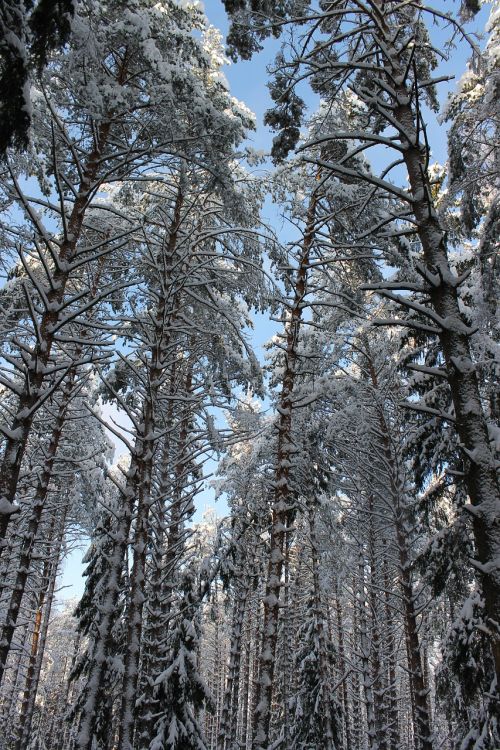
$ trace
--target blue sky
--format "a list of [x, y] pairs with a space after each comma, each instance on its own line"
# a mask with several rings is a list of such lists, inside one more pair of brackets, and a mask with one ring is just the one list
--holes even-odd
[[[241, 61], [227, 65], [224, 71], [230, 85], [231, 93], [238, 99], [242, 100], [257, 116], [258, 127], [256, 132], [251, 134], [250, 139], [256, 149], [270, 149], [272, 136], [268, 128], [263, 125], [263, 117], [266, 110], [271, 106], [272, 102], [266, 85], [267, 77], [266, 67], [272, 63], [276, 52], [279, 48], [279, 43], [275, 40], [270, 40], [264, 43], [264, 50], [253, 57], [252, 61]], [[205, 12], [211, 25], [219, 29], [223, 34], [227, 33], [228, 27], [227, 18], [221, 0], [205, 0]]]

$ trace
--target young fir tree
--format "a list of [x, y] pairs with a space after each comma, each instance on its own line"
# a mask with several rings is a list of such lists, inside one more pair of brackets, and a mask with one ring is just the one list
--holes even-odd
[[[80, 688], [76, 694], [66, 720], [72, 724], [78, 719], [86, 693], [82, 688], [91, 667], [91, 657], [94, 642], [98, 637], [97, 628], [99, 620], [97, 614], [105, 596], [103, 584], [107, 567], [113, 551], [113, 529], [116, 523], [116, 514], [119, 501], [115, 487], [111, 486], [106, 487], [106, 504], [92, 533], [92, 543], [83, 559], [85, 566], [84, 575], [86, 580], [83, 594], [74, 612], [77, 623], [76, 627], [81, 647], [78, 651], [68, 679]], [[105, 672], [102, 685], [99, 689], [95, 715], [94, 744], [98, 750], [109, 750], [113, 741], [113, 734], [110, 730], [112, 723], [118, 697], [118, 689], [123, 668], [123, 650], [124, 646], [123, 619], [125, 579], [120, 581], [118, 587], [121, 595], [112, 613], [111, 634], [111, 645], [107, 654]]]
[[164, 658], [166, 665], [164, 669], [155, 680], [155, 696], [159, 704], [159, 716], [155, 724], [149, 750], [207, 750], [202, 728], [197, 720], [197, 713], [210, 702], [210, 696], [199, 672], [199, 641], [200, 635], [198, 585], [193, 571], [188, 568], [182, 574], [180, 583], [182, 592], [179, 603], [179, 611], [176, 624], [169, 636], [169, 649]]
[[[332, 693], [331, 682], [325, 681], [318, 655], [319, 648], [318, 639], [318, 613], [315, 598], [310, 598], [307, 602], [301, 625], [297, 634], [298, 646], [294, 660], [297, 685], [291, 702], [292, 708], [292, 721], [290, 747], [294, 750], [316, 750], [339, 747], [337, 732], [332, 736], [332, 727], [327, 727], [326, 720], [328, 715], [337, 717], [338, 707]], [[334, 657], [332, 644], [330, 644], [326, 655], [327, 667], [332, 671]]]

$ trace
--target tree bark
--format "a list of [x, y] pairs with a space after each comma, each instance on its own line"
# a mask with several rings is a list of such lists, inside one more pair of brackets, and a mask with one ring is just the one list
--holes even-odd
[[361, 673], [366, 712], [367, 730], [367, 738], [368, 750], [377, 750], [377, 729], [376, 722], [373, 683], [370, 661], [371, 651], [367, 620], [367, 606], [365, 586], [365, 565], [363, 551], [360, 549], [358, 567], [358, 594], [356, 603], [358, 608], [358, 623], [360, 639], [359, 641]]
[[308, 512], [309, 530], [311, 549], [311, 559], [313, 582], [314, 614], [316, 641], [316, 646], [318, 654], [318, 674], [321, 684], [322, 746], [322, 750], [336, 750], [336, 727], [337, 723], [332, 713], [331, 678], [327, 652], [328, 634], [326, 630], [321, 591], [320, 574], [320, 564], [319, 560], [315, 518], [315, 508], [309, 503]]
[[369, 590], [369, 608], [371, 615], [370, 659], [372, 671], [375, 724], [378, 750], [387, 750], [387, 741], [386, 720], [384, 698], [385, 694], [382, 665], [382, 650], [379, 619], [379, 603], [377, 592], [379, 585], [378, 565], [375, 535], [374, 502], [374, 498], [371, 493], [368, 498], [368, 558], [370, 567]]
[[352, 675], [352, 692], [353, 722], [352, 726], [353, 748], [362, 747], [364, 742], [363, 733], [363, 725], [360, 676], [361, 672], [361, 660], [358, 655], [358, 650], [360, 638], [360, 630], [358, 598], [358, 584], [355, 576], [353, 576], [352, 585], [352, 638], [351, 653], [356, 654], [355, 668]]
[[294, 451], [292, 432], [293, 393], [296, 379], [297, 350], [303, 313], [302, 303], [306, 294], [310, 255], [314, 241], [317, 198], [315, 192], [310, 201], [304, 235], [294, 287], [294, 296], [286, 329], [286, 343], [284, 371], [278, 409], [278, 440], [268, 564], [264, 602], [264, 616], [260, 662], [260, 674], [258, 686], [258, 698], [254, 720], [254, 740], [255, 750], [268, 750], [270, 743], [270, 731], [279, 613], [286, 536], [293, 518], [295, 509], [290, 482], [291, 457]]
[[346, 660], [344, 636], [343, 609], [339, 590], [338, 579], [336, 579], [334, 593], [335, 623], [337, 632], [339, 673], [342, 679], [342, 710], [344, 732], [343, 733], [343, 747], [348, 750], [353, 746], [351, 722], [352, 717], [349, 696], [348, 683], [346, 667]]
[[388, 687], [387, 691], [388, 709], [387, 723], [388, 731], [388, 746], [389, 750], [399, 750], [400, 745], [399, 722], [399, 713], [398, 708], [396, 674], [397, 658], [394, 631], [395, 624], [393, 612], [391, 606], [391, 592], [393, 589], [393, 583], [390, 578], [387, 543], [384, 539], [383, 560], [384, 604], [386, 628], [386, 635], [385, 639], [388, 669]]
[[[31, 651], [25, 683], [17, 732], [18, 732], [17, 741], [14, 746], [14, 750], [23, 750], [28, 747], [33, 716], [42, 666], [55, 591], [55, 587], [66, 525], [66, 519], [68, 508], [68, 503], [66, 503], [62, 515], [58, 520], [57, 537], [55, 541], [55, 549], [49, 552], [50, 557], [45, 561], [41, 587], [38, 597]], [[56, 519], [54, 518], [51, 526], [56, 527]], [[52, 542], [53, 530], [48, 535]], [[45, 581], [47, 586], [45, 591]]]
[[[161, 651], [159, 643], [165, 640], [168, 625], [166, 621], [170, 612], [171, 600], [165, 593], [164, 577], [170, 573], [165, 570], [164, 560], [167, 535], [167, 522], [166, 503], [172, 489], [171, 474], [171, 433], [167, 432], [163, 443], [158, 490], [158, 499], [157, 516], [154, 532], [149, 595], [147, 599], [147, 615], [143, 642], [141, 676], [143, 688], [137, 704], [138, 713], [136, 739], [139, 748], [147, 750], [150, 740], [149, 736], [154, 710], [154, 676], [160, 671]], [[170, 399], [167, 415], [167, 424], [173, 421], [173, 398]], [[175, 361], [172, 367], [170, 396], [173, 396], [176, 370]]]
[[23, 664], [25, 654], [28, 650], [28, 635], [29, 621], [26, 619], [22, 626], [23, 630], [23, 634], [19, 641], [21, 645], [16, 655], [15, 666], [13, 670], [14, 674], [7, 696], [5, 696], [5, 683], [2, 698], [0, 705], [1, 709], [0, 716], [0, 747], [8, 747], [12, 738], [12, 728], [15, 708], [21, 687], [21, 679]]

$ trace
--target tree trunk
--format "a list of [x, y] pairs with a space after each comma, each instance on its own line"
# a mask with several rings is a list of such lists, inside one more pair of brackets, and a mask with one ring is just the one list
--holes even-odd
[[367, 728], [367, 738], [368, 750], [377, 750], [377, 732], [372, 675], [370, 662], [371, 648], [367, 622], [367, 606], [365, 588], [365, 565], [363, 551], [360, 549], [358, 567], [358, 596], [357, 603], [359, 615], [359, 633], [360, 637], [359, 644], [362, 681], [366, 712]]
[[400, 746], [399, 721], [399, 713], [398, 709], [396, 675], [397, 658], [394, 631], [395, 624], [393, 612], [391, 606], [391, 598], [390, 593], [393, 589], [393, 583], [390, 579], [387, 543], [384, 539], [383, 562], [384, 598], [384, 604], [386, 628], [386, 636], [385, 640], [388, 668], [388, 688], [387, 692], [388, 710], [387, 720], [388, 736], [388, 746], [389, 750], [399, 750]]
[[[29, 623], [27, 619], [22, 626], [23, 630], [23, 634], [19, 641], [21, 645], [16, 654], [16, 659], [15, 666], [13, 670], [14, 674], [7, 696], [2, 695], [0, 703], [0, 747], [8, 747], [12, 738], [12, 727], [15, 709], [21, 687], [21, 678], [24, 658], [25, 654], [28, 650], [28, 631]], [[4, 694], [6, 687], [4, 683]]]
[[311, 560], [313, 580], [314, 615], [316, 640], [318, 656], [318, 674], [321, 684], [321, 705], [322, 727], [322, 750], [336, 750], [336, 720], [332, 712], [331, 682], [330, 667], [328, 661], [327, 647], [328, 637], [325, 626], [325, 618], [323, 610], [321, 591], [318, 545], [316, 534], [315, 515], [315, 508], [309, 503], [308, 511], [309, 531], [311, 550]]
[[38, 541], [37, 536], [48, 493], [54, 465], [68, 409], [73, 393], [76, 377], [76, 370], [72, 369], [63, 388], [58, 412], [47, 448], [45, 461], [38, 482], [30, 509], [25, 530], [20, 535], [20, 552], [16, 577], [8, 606], [7, 614], [0, 642], [0, 684], [1, 684], [26, 585], [30, 570], [34, 547]]
[[385, 706], [384, 700], [385, 690], [383, 675], [381, 654], [382, 648], [381, 643], [379, 617], [379, 599], [378, 594], [379, 582], [377, 554], [375, 538], [374, 497], [370, 494], [368, 500], [368, 556], [370, 568], [369, 599], [371, 618], [370, 658], [372, 671], [375, 724], [378, 750], [387, 750], [387, 740]]
[[279, 613], [286, 536], [294, 516], [295, 509], [290, 482], [291, 457], [294, 451], [292, 432], [293, 393], [296, 377], [297, 353], [303, 310], [302, 304], [307, 290], [307, 281], [310, 255], [314, 239], [317, 195], [313, 194], [308, 211], [302, 249], [296, 274], [294, 296], [286, 329], [286, 345], [284, 370], [278, 410], [278, 440], [268, 564], [264, 602], [264, 617], [260, 658], [260, 674], [258, 686], [258, 702], [255, 710], [254, 733], [255, 750], [268, 750], [270, 743], [270, 731]]
[[56, 733], [55, 742], [55, 746], [56, 750], [62, 748], [71, 750], [72, 746], [71, 737], [74, 724], [69, 722], [67, 718], [68, 709], [72, 706], [74, 699], [74, 693], [73, 684], [70, 677], [75, 665], [81, 642], [81, 636], [78, 632], [74, 640], [69, 670], [65, 681], [64, 706], [61, 714], [63, 718]]
[[[180, 559], [182, 559], [185, 539], [184, 524], [187, 509], [186, 500], [183, 494], [189, 462], [186, 452], [188, 447], [189, 427], [191, 416], [190, 408], [186, 405], [186, 410], [180, 424], [177, 454], [172, 466], [174, 477], [167, 540], [167, 547], [161, 573], [162, 582], [160, 618], [156, 630], [160, 636], [158, 628], [162, 629], [161, 638], [163, 644], [168, 643], [168, 621], [172, 605]], [[153, 694], [154, 670], [162, 671], [162, 653], [158, 653], [156, 659], [151, 660], [149, 668], [153, 671], [153, 675], [146, 675], [147, 687], [139, 721], [139, 728], [141, 747], [148, 741], [148, 727], [151, 723], [148, 719], [155, 711], [155, 699]], [[120, 722], [120, 743], [124, 743], [128, 731], [128, 741], [132, 743], [132, 725], [129, 718], [124, 729]], [[184, 386], [187, 396], [192, 393], [192, 364], [188, 362]], [[134, 716], [135, 688], [133, 693], [130, 688], [130, 695], [127, 699], [130, 708], [128, 709], [125, 697], [122, 703], [122, 718], [126, 709], [133, 712], [128, 716]], [[136, 631], [140, 640], [142, 625], [142, 602], [140, 602], [141, 617], [136, 616]], [[168, 472], [170, 466], [165, 465], [162, 484], [165, 488], [169, 485]], [[119, 744], [119, 748], [128, 749], [127, 744]], [[138, 666], [137, 662], [137, 674], [133, 678], [137, 686]], [[133, 588], [131, 598], [136, 595]], [[127, 674], [127, 669], [124, 676], [124, 685]], [[143, 597], [143, 590], [139, 589]], [[136, 605], [134, 609], [140, 610]]]
[[360, 631], [358, 597], [358, 584], [355, 576], [353, 576], [352, 585], [352, 640], [351, 650], [353, 661], [355, 654], [355, 668], [352, 675], [352, 690], [353, 696], [352, 700], [353, 714], [352, 732], [353, 740], [353, 748], [364, 747], [362, 706], [361, 699], [361, 689], [360, 678], [361, 670], [360, 659], [357, 653], [358, 651], [360, 636]]
[[344, 636], [343, 614], [338, 579], [335, 580], [334, 601], [338, 647], [338, 659], [339, 673], [342, 679], [342, 683], [341, 687], [342, 693], [342, 711], [344, 731], [343, 734], [343, 745], [345, 750], [349, 750], [352, 746], [352, 739], [351, 718], [356, 718], [351, 716], [347, 675]]
[[[153, 530], [151, 562], [150, 589], [147, 599], [147, 616], [145, 624], [144, 643], [142, 655], [141, 677], [143, 689], [139, 700], [136, 704], [138, 709], [137, 733], [136, 740], [140, 748], [148, 748], [150, 740], [149, 736], [153, 713], [154, 695], [154, 676], [161, 671], [161, 660], [162, 654], [159, 645], [161, 641], [165, 641], [168, 628], [168, 616], [170, 612], [171, 600], [165, 593], [165, 575], [168, 579], [171, 572], [165, 570], [165, 545], [167, 538], [172, 544], [172, 528], [167, 532], [167, 499], [172, 498], [173, 484], [171, 477], [172, 467], [171, 458], [172, 442], [170, 429], [164, 439], [159, 470], [156, 522]], [[176, 386], [177, 361], [173, 360], [170, 373], [170, 400], [167, 408], [166, 425], [173, 425], [174, 397]], [[171, 499], [170, 520], [173, 521], [172, 515], [173, 499]]]
[[153, 405], [148, 402], [143, 412], [141, 421], [144, 426], [144, 430], [140, 437], [140, 449], [136, 457], [138, 473], [137, 490], [137, 504], [133, 546], [133, 560], [130, 575], [130, 593], [125, 617], [127, 624], [127, 638], [124, 661], [124, 671], [122, 687], [122, 698], [119, 725], [119, 750], [133, 750], [133, 734], [135, 719], [135, 706], [139, 672], [139, 660], [141, 644], [143, 607], [145, 599], [146, 559], [149, 531], [148, 525], [151, 506], [151, 477], [154, 452], [154, 441], [145, 437], [154, 433]]
[[392, 44], [393, 30], [386, 22], [380, 0], [374, 0], [381, 22], [381, 28], [389, 51], [383, 55], [384, 65], [390, 85], [394, 87], [394, 107], [390, 110], [399, 130], [399, 139], [403, 147], [402, 154], [408, 174], [412, 199], [411, 205], [422, 250], [425, 266], [419, 270], [427, 283], [433, 316], [445, 361], [445, 367], [455, 411], [455, 424], [468, 465], [465, 478], [471, 502], [470, 508], [478, 560], [473, 563], [484, 595], [490, 642], [495, 666], [497, 690], [500, 685], [500, 574], [500, 484], [496, 468], [496, 457], [489, 439], [487, 423], [482, 406], [476, 367], [471, 353], [470, 338], [474, 332], [466, 325], [460, 312], [458, 290], [460, 279], [449, 265], [446, 232], [442, 226], [435, 208], [427, 166], [428, 150], [419, 140], [420, 114], [415, 103], [414, 87], [400, 76], [406, 65]]
[[231, 632], [229, 662], [217, 742], [217, 750], [237, 750], [236, 723], [238, 708], [237, 699], [239, 691], [239, 686], [241, 666], [241, 657], [243, 634], [243, 626], [249, 590], [249, 583], [241, 572], [243, 580], [239, 580], [236, 585]]
[[241, 715], [239, 721], [240, 726], [238, 734], [239, 744], [243, 750], [247, 750], [251, 726], [249, 719], [249, 713], [252, 697], [252, 645], [255, 603], [254, 605], [255, 596], [250, 593], [248, 612], [246, 620], [245, 658], [243, 664], [242, 688], [241, 693]]
[[[66, 525], [66, 517], [69, 505], [66, 502], [62, 516], [58, 520], [59, 529], [54, 551], [49, 551], [50, 558], [45, 561], [41, 587], [38, 597], [31, 651], [18, 724], [18, 737], [13, 750], [23, 750], [28, 747], [42, 664], [55, 591], [57, 577]], [[52, 530], [48, 536], [51, 541], [53, 534]], [[56, 523], [55, 517], [52, 523], [53, 528]], [[45, 591], [45, 580], [48, 584]]]
[[409, 558], [406, 541], [404, 522], [400, 511], [396, 516], [396, 531], [400, 565], [400, 583], [402, 591], [410, 684], [414, 705], [414, 733], [418, 750], [434, 750], [433, 735], [428, 701], [429, 689], [424, 680], [421, 649], [420, 644], [414, 592], [411, 577]]
[[5, 545], [9, 522], [16, 510], [15, 500], [22, 460], [26, 449], [35, 413], [43, 401], [42, 389], [46, 379], [46, 369], [50, 360], [57, 325], [61, 322], [63, 314], [62, 306], [68, 282], [71, 276], [71, 263], [75, 258], [85, 216], [98, 181], [98, 174], [104, 150], [110, 134], [111, 122], [105, 121], [97, 128], [94, 147], [83, 170], [81, 180], [68, 222], [65, 237], [60, 246], [57, 265], [51, 280], [51, 287], [46, 294], [48, 305], [42, 315], [38, 329], [37, 342], [29, 356], [25, 366], [26, 386], [19, 396], [18, 406], [5, 441], [4, 455], [0, 471], [0, 556]]

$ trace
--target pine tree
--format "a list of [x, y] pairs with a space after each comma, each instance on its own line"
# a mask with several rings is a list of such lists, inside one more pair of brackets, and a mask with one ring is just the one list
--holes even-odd
[[[326, 138], [309, 140], [312, 148], [329, 141], [343, 140], [348, 152], [320, 157], [304, 150], [306, 159], [317, 166], [347, 178], [360, 179], [360, 172], [348, 163], [354, 155], [384, 145], [391, 152], [381, 176], [365, 173], [361, 182], [371, 187], [372, 196], [384, 196], [387, 202], [386, 219], [371, 226], [374, 236], [406, 235], [415, 242], [416, 255], [406, 244], [405, 264], [394, 280], [371, 283], [368, 287], [398, 304], [403, 315], [379, 320], [378, 325], [402, 324], [431, 335], [439, 344], [444, 364], [443, 370], [454, 407], [455, 424], [466, 468], [464, 480], [469, 494], [477, 558], [473, 564], [484, 593], [497, 685], [500, 678], [500, 652], [498, 636], [499, 587], [497, 565], [500, 538], [496, 524], [500, 491], [495, 467], [495, 451], [488, 434], [488, 416], [483, 407], [473, 345], [475, 330], [461, 311], [459, 289], [467, 278], [454, 269], [450, 261], [446, 223], [438, 213], [433, 194], [433, 177], [430, 168], [430, 145], [427, 139], [425, 107], [437, 109], [435, 86], [441, 78], [433, 73], [438, 64], [427, 22], [441, 24], [443, 18], [430, 6], [409, 7], [375, 1], [361, 7], [355, 3], [333, 2], [315, 12], [310, 2], [292, 2], [273, 5], [263, 1], [256, 5], [225, 3], [234, 20], [230, 43], [246, 57], [259, 46], [258, 40], [289, 25], [298, 35], [302, 33], [305, 45], [297, 57], [294, 44], [288, 46], [289, 60], [282, 54], [278, 64], [273, 93], [277, 105], [267, 119], [280, 133], [275, 145], [275, 157], [284, 157], [297, 143], [304, 107], [295, 83], [308, 78], [313, 89], [331, 104], [348, 85], [356, 96], [360, 127], [334, 128]], [[395, 169], [402, 164], [408, 174], [409, 186], [399, 184]], [[352, 237], [358, 244], [365, 234]], [[356, 22], [345, 30], [348, 20]], [[470, 13], [470, 4], [463, 10]], [[452, 24], [461, 31], [459, 23]]]

